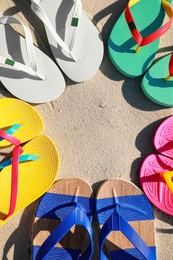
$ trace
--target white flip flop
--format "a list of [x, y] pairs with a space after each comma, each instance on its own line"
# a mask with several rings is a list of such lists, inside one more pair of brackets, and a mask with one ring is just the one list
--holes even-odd
[[[0, 79], [2, 83], [5, 87], [10, 93], [18, 98], [31, 103], [41, 103], [51, 101], [57, 98], [64, 92], [65, 88], [65, 81], [63, 76], [56, 64], [45, 54], [43, 52], [33, 45], [32, 37], [30, 32], [28, 28], [18, 19], [14, 17], [9, 16], [0, 17], [0, 37], [1, 41], [0, 56]], [[25, 33], [25, 38], [21, 37], [17, 32], [13, 30], [10, 24], [18, 24], [22, 25]]]
[[100, 37], [100, 33], [90, 20], [86, 16], [82, 11], [82, 5], [81, 0], [51, 0], [51, 5], [49, 0], [31, 0], [31, 7], [34, 12], [41, 20], [45, 26], [46, 31], [49, 43], [53, 54], [58, 64], [62, 70], [69, 78], [75, 82], [82, 82], [89, 79], [93, 77], [99, 68], [102, 61], [103, 55], [103, 43]]

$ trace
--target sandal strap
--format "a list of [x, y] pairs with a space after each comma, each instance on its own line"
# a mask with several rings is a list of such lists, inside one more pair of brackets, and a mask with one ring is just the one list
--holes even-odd
[[12, 170], [11, 187], [10, 205], [8, 213], [3, 219], [4, 221], [11, 216], [14, 212], [16, 205], [17, 200], [18, 186], [18, 162], [19, 156], [23, 151], [23, 150], [20, 146], [16, 146], [13, 150], [12, 157]]
[[166, 172], [160, 173], [160, 177], [161, 176], [164, 178], [165, 182], [167, 185], [171, 193], [173, 194], [173, 180], [172, 182], [173, 176], [173, 171], [168, 171]]
[[78, 32], [79, 25], [82, 12], [82, 4], [81, 0], [74, 0], [74, 9], [71, 22], [71, 27], [70, 25], [68, 37], [67, 44], [63, 41], [57, 33], [52, 24], [50, 20], [43, 9], [41, 7], [39, 4], [40, 0], [31, 0], [31, 8], [33, 11], [40, 19], [49, 30], [52, 35], [60, 47], [64, 50], [76, 61], [76, 59], [73, 54], [73, 48], [75, 44]]
[[[92, 233], [92, 229], [91, 224], [86, 214], [84, 209], [77, 203], [75, 203], [75, 208], [65, 217], [61, 223], [57, 225], [57, 226], [50, 235], [44, 242], [40, 248], [39, 248], [36, 259], [45, 259], [45, 258], [54, 247], [67, 233], [74, 225], [79, 225], [83, 226], [86, 230], [89, 236], [90, 240], [89, 244], [87, 248], [83, 253], [82, 255], [77, 258], [80, 260], [86, 260], [86, 259], [90, 260], [93, 252]], [[70, 204], [74, 205], [74, 202]]]
[[20, 162], [33, 161], [38, 159], [38, 156], [31, 154], [20, 155], [22, 152], [23, 154], [23, 149], [19, 146], [18, 146], [13, 149], [12, 158], [12, 159], [7, 160], [0, 164], [0, 170], [7, 166], [11, 165], [12, 163], [12, 170], [11, 187], [11, 191], [10, 202], [9, 211], [7, 215], [5, 216], [3, 220], [5, 220], [11, 216], [14, 212], [16, 206], [18, 190], [18, 166]]
[[14, 133], [18, 130], [21, 125], [22, 124], [14, 124], [14, 125], [6, 130], [7, 131], [0, 130], [0, 141], [4, 140], [5, 139], [6, 140], [15, 146], [12, 153], [12, 159], [7, 160], [0, 164], [0, 170], [7, 166], [11, 165], [12, 163], [12, 170], [11, 183], [11, 187], [10, 204], [8, 213], [3, 219], [4, 221], [11, 216], [14, 212], [16, 206], [18, 190], [18, 166], [19, 162], [27, 161], [30, 160], [34, 160], [38, 159], [38, 156], [32, 155], [26, 155], [20, 156], [21, 153], [23, 153], [23, 150], [20, 145], [21, 143], [21, 141], [13, 136], [11, 135]]
[[[27, 154], [19, 156], [19, 163], [29, 161], [34, 161], [38, 159], [39, 157], [36, 155], [30, 154]], [[1, 170], [6, 167], [12, 165], [12, 159], [10, 159], [5, 161], [1, 163], [0, 164], [0, 170]]]
[[119, 214], [118, 209], [119, 205], [117, 204], [116, 203], [115, 209], [113, 213], [106, 221], [103, 226], [100, 232], [99, 240], [100, 248], [100, 259], [103, 260], [108, 260], [103, 251], [103, 247], [106, 239], [109, 234], [113, 231], [121, 231], [126, 237], [135, 247], [143, 256], [146, 259], [155, 260], [155, 256], [153, 254], [151, 250], [137, 233], [127, 221]]
[[143, 38], [141, 34], [138, 29], [131, 12], [130, 9], [130, 5], [132, 5], [134, 1], [135, 0], [129, 0], [125, 10], [125, 18], [131, 33], [134, 39], [138, 45], [140, 47], [151, 43], [162, 36], [164, 34], [169, 30], [173, 20], [173, 10], [170, 4], [165, 0], [161, 0], [162, 6], [165, 11], [170, 19], [169, 20], [168, 22], [151, 34]]
[[7, 131], [4, 131], [0, 129], [0, 140], [1, 142], [4, 138], [6, 140], [12, 144], [16, 146], [19, 146], [21, 143], [21, 141], [13, 136], [12, 136], [10, 132], [9, 134], [7, 129]]
[[170, 59], [168, 68], [169, 74], [167, 78], [169, 78], [173, 77], [173, 54], [172, 52]]
[[[21, 124], [14, 124], [14, 125], [8, 128], [5, 132], [10, 135], [13, 135], [21, 126]], [[5, 139], [0, 137], [0, 141], [4, 140], [2, 139]]]
[[11, 24], [17, 24], [22, 25], [24, 31], [26, 46], [27, 53], [30, 66], [28, 66], [19, 62], [0, 56], [0, 63], [9, 68], [12, 69], [24, 72], [30, 75], [37, 77], [41, 79], [45, 79], [40, 75], [38, 73], [38, 68], [36, 54], [35, 54], [33, 42], [32, 37], [30, 31], [18, 18], [10, 16], [2, 16], [4, 17], [0, 17], [0, 24], [6, 25], [6, 24], [10, 25]]

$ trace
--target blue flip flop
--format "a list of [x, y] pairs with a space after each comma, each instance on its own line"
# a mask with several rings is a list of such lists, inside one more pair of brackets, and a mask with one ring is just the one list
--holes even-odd
[[[148, 200], [141, 190], [132, 183], [122, 179], [115, 179], [109, 180], [103, 183], [98, 191], [96, 198], [96, 213], [97, 219], [100, 229], [99, 241], [100, 247], [100, 260], [115, 259], [137, 260], [141, 259], [154, 260], [156, 259], [155, 232], [153, 211]], [[108, 258], [103, 250], [104, 246], [106, 247], [108, 254], [110, 258]]]
[[94, 205], [94, 201], [92, 193], [92, 189], [84, 180], [77, 178], [71, 179], [62, 179], [54, 183], [52, 187], [42, 198], [37, 208], [33, 225], [33, 235], [32, 258], [33, 260], [54, 259], [58, 260], [62, 259], [75, 260], [90, 260], [93, 253], [92, 230], [91, 224], [93, 216]]

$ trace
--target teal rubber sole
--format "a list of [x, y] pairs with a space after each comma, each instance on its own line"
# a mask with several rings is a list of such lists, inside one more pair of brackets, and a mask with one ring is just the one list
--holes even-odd
[[161, 59], [157, 62], [148, 70], [144, 76], [142, 81], [141, 84], [142, 89], [145, 95], [154, 102], [160, 105], [168, 107], [173, 107], [173, 77], [169, 80], [165, 80], [169, 73], [168, 70], [169, 63], [171, 55], [172, 54], [170, 54]]

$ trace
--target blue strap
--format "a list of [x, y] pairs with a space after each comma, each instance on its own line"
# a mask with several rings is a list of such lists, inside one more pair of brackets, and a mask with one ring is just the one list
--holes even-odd
[[108, 235], [113, 231], [121, 231], [127, 238], [136, 248], [144, 257], [145, 259], [150, 260], [154, 260], [156, 259], [151, 250], [142, 239], [136, 232], [123, 217], [119, 214], [118, 210], [119, 208], [119, 204], [117, 203], [115, 207], [115, 209], [113, 213], [107, 220], [104, 224], [100, 232], [99, 240], [100, 248], [100, 259], [103, 260], [108, 260], [103, 251], [103, 246]]
[[78, 257], [78, 260], [90, 260], [93, 253], [92, 232], [91, 224], [85, 212], [85, 211], [79, 204], [75, 203], [75, 207], [63, 220], [53, 231], [50, 235], [44, 242], [41, 247], [40, 247], [36, 256], [36, 260], [41, 260], [46, 259], [45, 257], [49, 254], [54, 247], [67, 233], [74, 225], [81, 225], [85, 228], [88, 233], [90, 240], [90, 242], [87, 248], [82, 255]]
[[[19, 163], [27, 161], [34, 161], [38, 159], [39, 157], [39, 156], [31, 154], [24, 154], [26, 155], [21, 155], [19, 158]], [[12, 159], [10, 159], [5, 161], [1, 163], [0, 164], [0, 170], [7, 166], [12, 165]]]
[[[5, 132], [11, 135], [17, 131], [21, 126], [23, 124], [14, 124], [12, 127], [8, 128]], [[0, 141], [4, 140], [2, 139], [4, 138], [0, 138]]]

